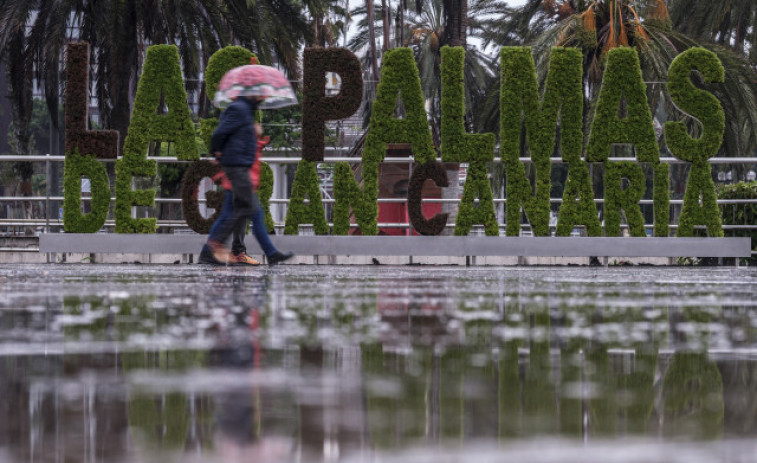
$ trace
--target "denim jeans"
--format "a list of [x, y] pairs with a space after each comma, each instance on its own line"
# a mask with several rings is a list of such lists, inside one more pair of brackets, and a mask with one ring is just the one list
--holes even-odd
[[216, 220], [210, 230], [208, 239], [218, 242], [223, 243], [228, 239], [229, 235], [233, 235], [232, 252], [236, 254], [246, 251], [244, 240], [248, 220], [252, 221], [253, 233], [265, 255], [270, 256], [278, 251], [271, 241], [266, 228], [263, 210], [253, 190], [249, 175], [249, 167], [223, 167], [233, 189], [226, 193], [220, 215]]

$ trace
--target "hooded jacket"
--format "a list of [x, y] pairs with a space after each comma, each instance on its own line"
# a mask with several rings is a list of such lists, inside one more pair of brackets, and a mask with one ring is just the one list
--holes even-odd
[[221, 166], [232, 167], [236, 166], [247, 167], [252, 166], [256, 157], [257, 140], [253, 125], [254, 121], [254, 114], [257, 108], [257, 102], [240, 97], [230, 104], [221, 115], [218, 126], [213, 133], [211, 140], [211, 152], [221, 151], [222, 155], [220, 160]]

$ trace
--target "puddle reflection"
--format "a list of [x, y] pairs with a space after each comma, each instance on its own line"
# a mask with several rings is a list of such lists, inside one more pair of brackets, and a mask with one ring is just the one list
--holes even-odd
[[95, 275], [87, 266], [54, 266], [43, 278], [3, 272], [4, 292], [0, 299], [0, 461], [100, 462], [139, 461], [362, 461], [376, 458], [402, 460], [402, 452], [420, 452], [421, 460], [444, 448], [449, 462], [466, 460], [463, 451], [484, 451], [491, 457], [539, 437], [553, 450], [579, 443], [629, 445], [637, 439], [693, 445], [731, 441], [752, 442], [757, 435], [757, 292], [755, 271], [710, 272], [649, 269], [651, 275], [559, 269], [550, 271], [441, 269], [301, 268], [271, 271], [227, 270], [223, 272], [148, 266], [132, 273], [115, 267]]

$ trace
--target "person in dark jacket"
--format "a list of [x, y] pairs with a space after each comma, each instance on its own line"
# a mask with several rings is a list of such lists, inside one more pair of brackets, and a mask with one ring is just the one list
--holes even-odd
[[[258, 261], [247, 255], [244, 240], [247, 231], [246, 222], [243, 226], [233, 231], [230, 260], [235, 265], [260, 265]], [[211, 179], [226, 191], [220, 213], [208, 234], [213, 235], [217, 227], [227, 218], [233, 214], [233, 195], [231, 191], [231, 185], [222, 169]], [[273, 254], [276, 250], [267, 232], [263, 208], [259, 206], [251, 219], [252, 225], [252, 230], [264, 254], [268, 256]], [[256, 122], [256, 135], [258, 136], [256, 160], [250, 170], [250, 177], [254, 192], [259, 191], [262, 149], [270, 142], [269, 137], [261, 137], [262, 130]]]
[[[204, 264], [223, 265], [236, 262], [224, 244], [234, 231], [246, 226], [247, 220], [258, 218], [257, 212], [261, 207], [255, 194], [250, 176], [250, 168], [255, 163], [257, 148], [257, 136], [254, 121], [254, 116], [259, 101], [259, 97], [240, 97], [230, 104], [220, 117], [219, 123], [211, 138], [211, 151], [219, 161], [230, 184], [233, 201], [233, 214], [222, 215], [213, 226], [207, 241], [200, 254], [198, 262]], [[279, 251], [269, 242], [263, 246], [269, 264], [275, 264], [293, 257], [291, 252], [283, 253]], [[256, 237], [262, 230], [255, 230]], [[262, 232], [267, 233], [263, 224]]]

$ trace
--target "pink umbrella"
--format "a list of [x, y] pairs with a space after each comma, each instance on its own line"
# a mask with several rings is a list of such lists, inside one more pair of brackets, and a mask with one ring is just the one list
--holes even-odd
[[297, 98], [286, 76], [276, 69], [269, 66], [255, 64], [233, 68], [224, 75], [221, 80], [214, 98], [214, 104], [219, 108], [223, 109], [240, 96], [257, 96], [265, 98], [259, 104], [259, 109], [272, 109], [297, 104]]

